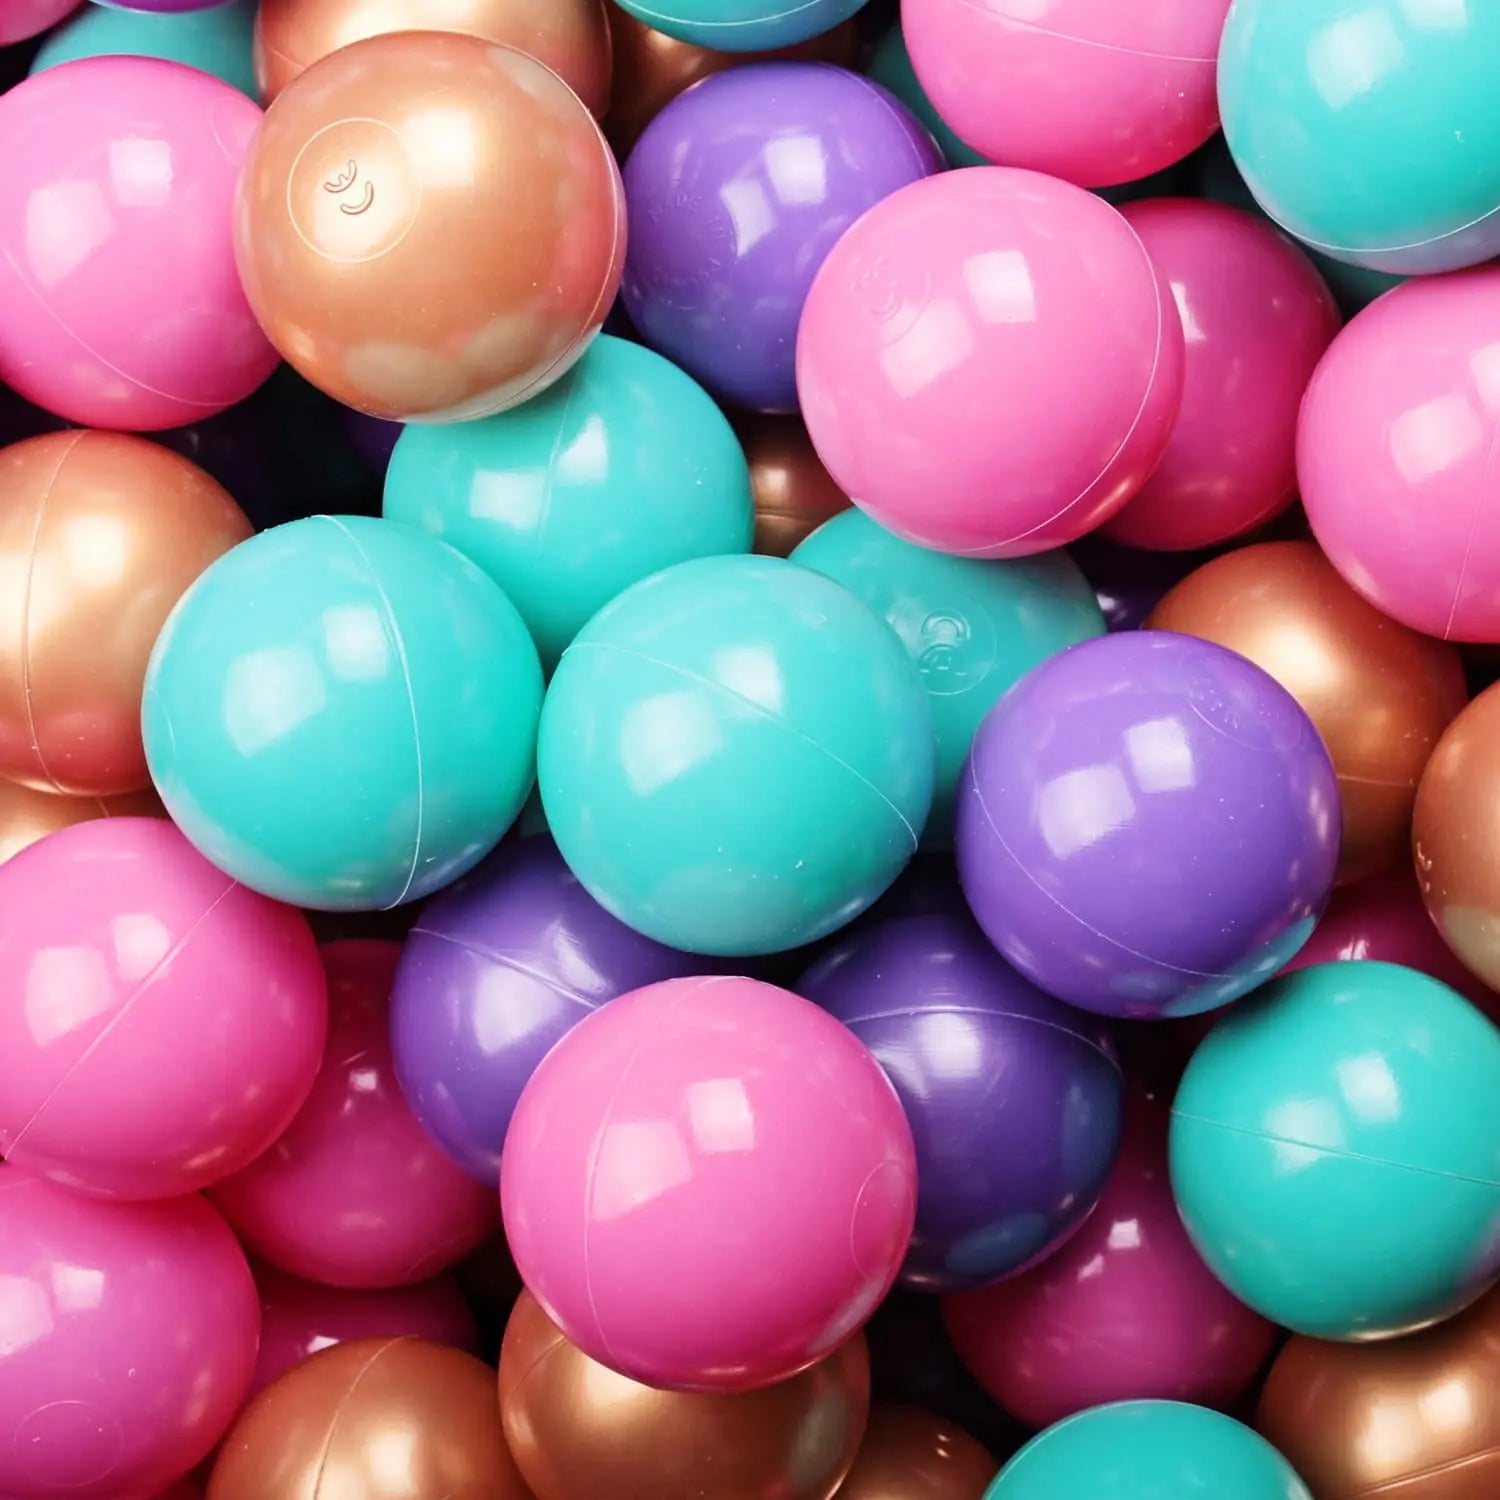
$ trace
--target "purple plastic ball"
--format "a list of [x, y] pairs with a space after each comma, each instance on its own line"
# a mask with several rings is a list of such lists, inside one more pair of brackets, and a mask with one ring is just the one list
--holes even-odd
[[1119, 1147], [1125, 1086], [1103, 1021], [1077, 1012], [1040, 991], [1002, 960], [966, 915], [902, 917], [849, 936], [817, 962], [796, 988], [844, 1022], [875, 1055], [900, 1097], [916, 1141], [919, 1186], [916, 1228], [900, 1279], [908, 1288], [935, 1293], [975, 1289], [1045, 1260], [1080, 1227], [1098, 1201]]
[[502, 843], [482, 865], [427, 906], [405, 944], [393, 990], [391, 1023], [396, 1071], [405, 1096], [427, 1131], [462, 1168], [481, 1181], [498, 1184], [500, 1155], [515, 1103], [539, 1062], [566, 1033], [601, 1004], [640, 986], [697, 972], [702, 961], [662, 946], [622, 925], [595, 903], [568, 869], [549, 838], [534, 837]]
[[963, 888], [977, 920], [1001, 953], [1039, 987], [1075, 1005], [1107, 1015], [1148, 1019], [1196, 1014], [1230, 1003], [1279, 971], [1305, 943], [1326, 903], [1339, 859], [1340, 817], [1335, 771], [1317, 731], [1293, 697], [1260, 668], [1221, 646], [1164, 631], [1111, 634], [1061, 652], [1029, 673], [990, 712], [977, 734], [959, 796], [956, 850]]
[[757, 411], [796, 411], [795, 346], [798, 321], [812, 280], [833, 245], [857, 218], [887, 195], [942, 168], [937, 144], [912, 114], [881, 86], [842, 68], [820, 63], [768, 62], [743, 65], [707, 78], [672, 101], [649, 125], [627, 161], [624, 180], [631, 233], [622, 289], [626, 308], [641, 337], [725, 400]]

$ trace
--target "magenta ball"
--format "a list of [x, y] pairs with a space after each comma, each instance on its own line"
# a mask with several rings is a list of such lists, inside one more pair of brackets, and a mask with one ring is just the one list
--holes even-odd
[[1333, 296], [1304, 252], [1263, 217], [1210, 201], [1168, 198], [1141, 200], [1120, 209], [1170, 286], [1184, 326], [1186, 355], [1184, 392], [1178, 420], [1160, 464], [1137, 495], [1105, 527], [1108, 537], [1133, 547], [1180, 551], [1215, 545], [1257, 528], [1291, 506], [1296, 494], [1296, 431], [1300, 402], [1318, 362], [1341, 325]]
[[896, 1094], [874, 1058], [846, 1027], [805, 999], [746, 977], [672, 979], [625, 995], [587, 1017], [549, 1053], [522, 1094], [502, 1156], [501, 1193], [510, 1248], [526, 1286], [567, 1336], [593, 1358], [630, 1378], [662, 1388], [729, 1392], [765, 1386], [801, 1371], [840, 1346], [866, 1321], [894, 1282], [913, 1227], [917, 1171], [912, 1136]]
[[212, 866], [164, 819], [100, 818], [54, 832], [0, 866], [0, 1151], [13, 1164], [82, 1192], [142, 1201], [190, 1193], [246, 1166], [279, 1137], [308, 1096], [321, 1063], [328, 1022], [326, 988], [313, 937], [302, 914], [249, 891]]
[[1123, 1400], [1165, 1399], [1229, 1409], [1245, 1394], [1272, 1349], [1274, 1326], [1240, 1303], [1214, 1276], [1193, 1248], [1176, 1210], [1167, 1169], [1167, 1109], [1142, 1095], [1131, 1096], [1124, 1140], [1099, 1204], [1081, 1230], [1053, 1257], [1025, 1274], [1000, 1284], [944, 1299], [944, 1320], [955, 1348], [972, 1375], [996, 1403], [1030, 1427], [1043, 1428], [1090, 1407]]
[[1230, 0], [1012, 0], [902, 0], [902, 24], [912, 63], [925, 92], [947, 124], [971, 147], [993, 162], [1045, 172], [1085, 187], [1103, 187], [1135, 181], [1175, 164], [1207, 141], [1218, 126], [1216, 75], [1219, 42]]
[[357, 939], [329, 943], [322, 951], [327, 971], [331, 1017], [325, 1060], [306, 1104], [274, 1146], [244, 1170], [216, 1185], [212, 1196], [252, 1253], [280, 1269], [310, 1281], [354, 1289], [382, 1289], [414, 1284], [452, 1267], [485, 1239], [496, 1225], [494, 1194], [462, 1172], [423, 1131], [398, 1087], [389, 1038], [389, 997], [401, 946], [395, 942]]
[[1489, 267], [1448, 275], [1413, 278], [1375, 301], [1349, 323], [1324, 356], [1307, 391], [1298, 432], [1298, 476], [1307, 516], [1319, 544], [1346, 581], [1381, 611], [1421, 632], [1461, 642], [1500, 643], [1500, 505], [1495, 505], [1493, 455], [1500, 438], [1500, 268]]
[[6, 47], [39, 35], [66, 17], [78, 8], [79, 0], [0, 0], [0, 47]]
[[247, 1260], [221, 1217], [198, 1195], [154, 1204], [111, 1204], [91, 1200], [31, 1177], [9, 1164], [0, 1166], [0, 1494], [7, 1500], [114, 1500], [164, 1491], [200, 1463], [218, 1443], [246, 1397], [254, 1368], [259, 1327], [258, 1299]]
[[1144, 484], [1166, 448], [1182, 397], [1185, 341], [1169, 290], [1128, 222], [1100, 197], [1039, 173], [978, 166], [930, 178], [894, 193], [860, 219], [827, 257], [807, 299], [798, 339], [797, 374], [804, 418], [818, 454], [840, 487], [880, 524], [907, 540], [941, 551], [995, 559], [1039, 553], [1075, 540], [1113, 516]]
[[259, 107], [238, 90], [203, 71], [154, 58], [102, 55], [46, 69], [0, 96], [0, 138], [6, 165], [0, 176], [0, 377], [30, 401], [75, 423], [129, 431], [154, 431], [197, 422], [249, 396], [272, 372], [279, 359], [255, 322], [239, 282], [232, 252], [232, 204], [240, 163], [262, 117]]

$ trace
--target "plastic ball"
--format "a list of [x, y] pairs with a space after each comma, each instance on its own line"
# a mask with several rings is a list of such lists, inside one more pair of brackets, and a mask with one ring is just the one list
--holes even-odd
[[850, 499], [836, 485], [814, 450], [799, 417], [759, 413], [742, 417], [737, 427], [748, 462], [755, 513], [753, 550], [762, 555], [785, 557], [825, 521], [849, 509]]
[[902, 189], [867, 212], [827, 257], [807, 298], [798, 337], [797, 376], [803, 414], [815, 446], [836, 481], [874, 519], [906, 539], [938, 550], [987, 557], [1025, 556], [1071, 542], [1110, 518], [1140, 489], [1166, 449], [1182, 396], [1185, 341], [1169, 291], [1128, 222], [1095, 195], [1040, 174], [989, 167], [948, 172]]
[[354, 1496], [370, 1500], [531, 1500], [506, 1447], [495, 1392], [494, 1371], [472, 1355], [421, 1339], [391, 1338], [355, 1341], [324, 1350], [294, 1367], [259, 1394], [235, 1423], [217, 1459], [208, 1486], [208, 1500], [340, 1500]]
[[1500, 107], [1487, 64], [1500, 48], [1500, 10], [1484, 5], [1430, 7], [1393, 0], [1238, 0], [1224, 27], [1219, 69], [1219, 94], [1226, 139], [1240, 173], [1266, 212], [1288, 231], [1329, 256], [1390, 273], [1427, 274], [1475, 265], [1500, 253]]
[[96, 1203], [2, 1164], [0, 1173], [0, 1356], [0, 1491], [10, 1500], [117, 1500], [126, 1495], [153, 1495], [192, 1469], [212, 1450], [245, 1398], [255, 1360], [259, 1321], [255, 1288], [243, 1254], [220, 1216], [198, 1196], [139, 1206]]
[[79, 0], [6, 0], [0, 8], [0, 47], [7, 47], [39, 35], [67, 17], [77, 6]]
[[667, 360], [634, 343], [602, 335], [567, 375], [525, 405], [480, 421], [440, 426], [409, 426], [396, 443], [385, 483], [384, 515], [446, 540], [486, 571], [516, 604], [549, 671], [582, 625], [628, 586], [664, 568], [696, 557], [748, 552], [752, 535], [752, 501], [745, 457], [726, 418], [702, 388]]
[[740, 1393], [688, 1393], [650, 1389], [597, 1363], [566, 1339], [530, 1294], [523, 1292], [509, 1319], [500, 1355], [500, 1403], [507, 1438], [516, 1463], [536, 1500], [592, 1500], [599, 1495], [645, 1495], [662, 1500], [829, 1500], [854, 1461], [869, 1414], [870, 1372], [865, 1339], [859, 1334], [799, 1375], [760, 1390]]
[[210, 8], [220, 0], [129, 0], [128, 4], [123, 0], [97, 0], [97, 3], [113, 8], [134, 10], [149, 13], [177, 13], [190, 12]]
[[1082, 1008], [1132, 1018], [1178, 1017], [1224, 1006], [1278, 971], [1306, 941], [1328, 898], [1339, 858], [1338, 788], [1334, 768], [1313, 724], [1292, 696], [1260, 668], [1222, 646], [1154, 630], [1109, 635], [1073, 648], [1035, 668], [990, 712], [976, 738], [958, 806], [957, 853], [964, 891], [981, 927], [1009, 961], [1042, 989]]
[[1421, 635], [1384, 616], [1347, 585], [1313, 543], [1277, 542], [1246, 547], [1207, 563], [1170, 591], [1152, 612], [1147, 626], [1211, 640], [1236, 652], [1270, 673], [1306, 710], [1329, 752], [1339, 780], [1343, 830], [1340, 879], [1351, 882], [1410, 859], [1412, 809], [1418, 781], [1441, 735], [1467, 701], [1463, 665], [1455, 647]]
[[890, 26], [874, 51], [868, 69], [868, 75], [901, 101], [933, 135], [949, 168], [991, 165], [989, 159], [963, 141], [934, 106], [917, 76], [898, 20]]
[[92, 57], [39, 73], [0, 96], [0, 131], [11, 166], [0, 180], [0, 377], [24, 397], [68, 420], [96, 427], [148, 431], [183, 425], [222, 410], [250, 395], [272, 373], [278, 357], [257, 325], [235, 271], [231, 227], [235, 178], [262, 117], [257, 106], [230, 85], [202, 71], [156, 57]]
[[103, 4], [87, 4], [45, 40], [31, 66], [32, 74], [82, 58], [110, 55], [154, 57], [191, 66], [214, 76], [254, 100], [258, 96], [251, 50], [257, 0], [229, 0], [202, 9], [166, 12], [117, 8]]
[[1337, 962], [1285, 976], [1220, 1022], [1192, 1056], [1174, 1102], [1171, 1147], [1172, 1184], [1188, 1233], [1216, 1276], [1243, 1301], [1283, 1327], [1318, 1338], [1360, 1341], [1399, 1336], [1450, 1316], [1479, 1297], [1500, 1273], [1500, 1123], [1487, 1103], [1500, 1085], [1500, 1032], [1458, 993], [1418, 972], [1378, 962]]
[[623, 194], [613, 156], [585, 106], [555, 74], [526, 53], [455, 33], [405, 32], [369, 37], [322, 58], [277, 98], [244, 164], [235, 219], [235, 255], [250, 303], [272, 342], [310, 383], [351, 408], [392, 420], [461, 421], [488, 415], [536, 395], [568, 370], [601, 327], [618, 287], [625, 237]]
[[913, 1226], [916, 1172], [912, 1134], [892, 1086], [866, 1048], [828, 1013], [790, 993], [750, 979], [718, 977], [666, 981], [623, 996], [584, 1019], [544, 1059], [521, 1096], [502, 1159], [501, 1194], [510, 1246], [524, 1283], [564, 1334], [587, 1355], [632, 1380], [667, 1390], [745, 1391], [790, 1378], [836, 1350], [865, 1322], [893, 1284]]
[[272, 1148], [245, 1169], [215, 1185], [212, 1196], [249, 1249], [271, 1265], [309, 1281], [358, 1291], [409, 1286], [450, 1268], [484, 1240], [494, 1225], [492, 1193], [460, 1171], [424, 1133], [399, 1090], [389, 1040], [389, 996], [401, 948], [394, 942], [355, 939], [330, 943], [324, 947], [331, 1011], [328, 1047], [309, 1099]]
[[786, 0], [643, 0], [617, 0], [622, 9], [641, 22], [674, 38], [701, 46], [737, 53], [772, 50], [805, 42], [829, 32], [861, 10], [867, 0], [802, 0], [789, 6]]
[[164, 817], [165, 812], [153, 791], [123, 794], [114, 798], [73, 797], [34, 790], [13, 782], [0, 781], [0, 865], [55, 831], [80, 823], [110, 817]]
[[1491, 504], [1489, 454], [1500, 432], [1500, 410], [1492, 401], [1484, 361], [1500, 339], [1500, 269], [1488, 268], [1456, 275], [1412, 280], [1380, 298], [1344, 328], [1321, 362], [1305, 396], [1298, 434], [1298, 476], [1307, 517], [1321, 547], [1346, 580], [1384, 613], [1424, 633], [1459, 641], [1500, 643], [1500, 508]]
[[979, 1442], [951, 1423], [921, 1408], [884, 1401], [873, 1408], [869, 1427], [853, 1468], [837, 1493], [838, 1500], [901, 1500], [919, 1494], [925, 1500], [982, 1500], [999, 1467], [993, 1457]]
[[811, 942], [852, 920], [890, 885], [915, 850], [932, 801], [933, 731], [923, 683], [896, 634], [841, 585], [779, 559], [747, 557], [687, 562], [634, 586], [593, 619], [564, 654], [544, 705], [538, 750], [539, 784], [548, 824], [564, 857], [588, 892], [619, 920], [676, 949], [729, 956], [783, 951]]
[[153, 818], [106, 818], [64, 828], [0, 867], [0, 1126], [0, 1150], [13, 1165], [86, 1193], [138, 1201], [191, 1193], [245, 1166], [276, 1140], [307, 1097], [320, 1062], [328, 1025], [325, 987], [311, 933], [300, 914], [255, 895], [208, 864], [169, 823]]
[[1245, 1500], [1314, 1500], [1288, 1461], [1252, 1429], [1214, 1410], [1184, 1403], [1151, 1400], [1116, 1403], [1078, 1414], [1039, 1434], [1005, 1466], [985, 1500], [1133, 1500], [1161, 1500], [1198, 1494]]
[[[625, 165], [624, 184], [632, 234], [621, 288], [627, 313], [642, 336], [720, 396], [752, 411], [792, 412], [797, 409], [795, 356], [798, 321], [817, 269], [850, 225], [888, 195], [941, 169], [940, 153], [926, 130], [886, 90], [845, 69], [805, 62], [756, 62], [712, 76], [670, 102], [646, 129]], [[796, 164], [787, 163], [787, 141], [796, 141]], [[741, 220], [753, 212], [753, 233]]]
[[1027, 1425], [1039, 1429], [1100, 1404], [1133, 1399], [1172, 1399], [1231, 1409], [1248, 1390], [1271, 1351], [1275, 1335], [1272, 1325], [1241, 1303], [1220, 1283], [1193, 1248], [1178, 1215], [1168, 1175], [1166, 1107], [1138, 1092], [1129, 1099], [1119, 1155], [1096, 1207], [1076, 1234], [1052, 1257], [1019, 1277], [944, 1300], [945, 1323], [959, 1355], [992, 1399]]
[[1029, 0], [902, 0], [902, 26], [915, 72], [936, 109], [959, 137], [990, 160], [1046, 173], [1089, 188], [1125, 183], [1170, 167], [1208, 140], [1219, 124], [1214, 72], [1228, 0], [1058, 0], [1039, 5]]
[[339, 911], [389, 907], [426, 896], [474, 866], [512, 824], [531, 788], [542, 681], [535, 649], [517, 612], [496, 586], [455, 550], [395, 523], [322, 515], [259, 534], [211, 567], [180, 601], [159, 637], [148, 667], [143, 714], [146, 754], [155, 784], [175, 822], [216, 864], [257, 890], [304, 907]]
[[973, 738], [990, 707], [1028, 670], [1067, 647], [1105, 633], [1105, 623], [1093, 593], [1076, 564], [1062, 552], [1003, 561], [953, 557], [904, 542], [859, 511], [848, 511], [824, 525], [792, 553], [790, 561], [833, 578], [873, 608], [902, 638], [926, 685], [937, 742], [937, 777], [933, 808], [923, 838], [933, 847], [951, 847], [958, 787]]
[[161, 626], [185, 590], [210, 564], [251, 535], [250, 523], [225, 490], [196, 466], [152, 442], [115, 433], [69, 431], [35, 437], [0, 451], [0, 562], [9, 581], [0, 610], [0, 775], [43, 790], [89, 797], [141, 791], [150, 781], [141, 734], [140, 708], [147, 663]]
[[508, 1124], [522, 1090], [545, 1054], [585, 1016], [619, 995], [656, 981], [695, 973], [694, 960], [643, 937], [610, 916], [588, 895], [546, 836], [504, 842], [481, 867], [427, 906], [404, 946], [391, 1003], [394, 1059], [404, 1094], [427, 1131], [472, 1177], [495, 1186]]
[[1500, 1487], [1500, 1403], [1496, 1396], [1495, 1372], [1500, 1369], [1500, 1295], [1492, 1293], [1467, 1311], [1437, 1327], [1398, 1341], [1354, 1346], [1294, 1337], [1277, 1357], [1262, 1394], [1256, 1418], [1258, 1429], [1292, 1461], [1316, 1494], [1359, 1500], [1399, 1496], [1401, 1500], [1482, 1500]]
[[918, 1175], [917, 1223], [902, 1269], [902, 1284], [929, 1292], [949, 1292], [984, 1285], [1032, 1266], [1057, 1251], [1093, 1212], [1119, 1147], [1123, 1090], [1120, 1068], [1103, 1024], [1039, 992], [999, 957], [965, 915], [893, 919], [851, 934], [831, 947], [797, 983], [797, 991], [837, 1017], [868, 1047], [896, 1089], [915, 1137]]

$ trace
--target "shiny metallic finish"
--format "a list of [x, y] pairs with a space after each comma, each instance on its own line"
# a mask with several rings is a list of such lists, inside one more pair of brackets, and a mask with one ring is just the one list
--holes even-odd
[[868, 1432], [853, 1469], [837, 1493], [837, 1500], [981, 1500], [1000, 1467], [992, 1455], [977, 1441], [945, 1419], [908, 1405], [881, 1403], [872, 1410]]
[[830, 1500], [855, 1460], [869, 1412], [869, 1362], [864, 1336], [859, 1335], [820, 1363], [789, 1380], [743, 1394], [702, 1394], [655, 1390], [606, 1369], [569, 1343], [528, 1292], [521, 1294], [508, 1324], [500, 1359], [500, 1403], [510, 1450], [538, 1500]]
[[1463, 706], [1466, 696], [1461, 658], [1455, 646], [1417, 633], [1380, 613], [1350, 588], [1313, 543], [1290, 541], [1251, 545], [1206, 563], [1169, 591], [1146, 621], [1147, 627], [1201, 637], [1238, 652], [1265, 670], [1294, 696], [1313, 721], [1330, 753], [1338, 776], [1343, 818], [1340, 882], [1359, 880], [1406, 859], [1417, 783], [1444, 730]]
[[399, 421], [462, 421], [498, 412], [545, 388], [571, 367], [603, 323], [618, 287], [625, 245], [623, 194], [612, 153], [585, 107], [557, 76], [523, 52], [454, 33], [407, 32], [358, 41], [313, 65], [273, 103], [246, 160], [236, 206], [236, 257], [255, 316], [284, 357], [317, 388], [368, 415]]
[[73, 797], [35, 790], [17, 783], [0, 781], [0, 865], [27, 847], [52, 833], [81, 822], [112, 816], [167, 816], [154, 791], [147, 790], [106, 798], [84, 796]]
[[214, 560], [251, 535], [251, 525], [225, 490], [192, 462], [139, 437], [100, 431], [72, 430], [39, 436], [0, 450], [0, 776], [45, 791], [95, 797], [138, 791], [150, 785], [141, 737], [141, 701], [147, 660], [162, 624], [183, 592]]
[[799, 418], [793, 416], [761, 415], [743, 417], [736, 425], [749, 463], [755, 510], [754, 552], [786, 558], [817, 526], [849, 507], [850, 501], [828, 473], [816, 453]]

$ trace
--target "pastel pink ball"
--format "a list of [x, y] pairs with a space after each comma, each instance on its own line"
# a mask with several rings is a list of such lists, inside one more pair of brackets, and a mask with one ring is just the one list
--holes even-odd
[[79, 5], [79, 0], [0, 0], [0, 47], [9, 46], [38, 35], [69, 15]]
[[100, 56], [42, 71], [0, 96], [0, 134], [7, 165], [0, 177], [0, 380], [49, 412], [84, 425], [132, 431], [161, 430], [202, 420], [249, 396], [273, 371], [279, 358], [256, 324], [239, 283], [232, 250], [232, 204], [239, 166], [262, 115], [259, 107], [237, 89], [200, 70], [153, 58]]
[[896, 1095], [872, 1056], [848, 1029], [818, 1008], [785, 990], [744, 977], [669, 980], [618, 998], [586, 1018], [548, 1054], [521, 1095], [502, 1156], [501, 1191], [509, 1243], [525, 1285], [570, 1339], [600, 1363], [656, 1388], [742, 1391], [792, 1376], [842, 1344], [865, 1322], [892, 1285], [913, 1229], [916, 1164], [912, 1137]]
[[945, 173], [902, 189], [868, 211], [835, 246], [812, 285], [799, 330], [797, 372], [803, 415], [817, 452], [840, 487], [875, 520], [909, 541], [945, 552], [998, 559], [1042, 552], [1075, 540], [1113, 516], [1140, 489], [1165, 451], [1183, 394], [1184, 343], [1169, 291], [1128, 222], [1101, 198], [1066, 183], [1028, 171], [980, 167]]
[[1185, 336], [1185, 382], [1180, 412], [1162, 460], [1138, 494], [1103, 529], [1121, 544], [1155, 550], [1191, 550], [1227, 541], [1270, 520], [1290, 506], [1296, 494], [1296, 431], [1300, 402], [1318, 362], [1340, 327], [1335, 299], [1304, 252], [1261, 216], [1211, 201], [1172, 198], [1140, 200], [1120, 209], [1171, 288]]
[[241, 887], [206, 861], [168, 821], [146, 818], [109, 818], [78, 824], [50, 835], [0, 866], [0, 1152], [16, 1166], [89, 1194], [136, 1201], [191, 1193], [247, 1165], [277, 1139], [308, 1096], [320, 1064], [327, 1030], [327, 995], [314, 939], [302, 914]]
[[353, 1289], [383, 1289], [420, 1283], [454, 1265], [492, 1233], [498, 1217], [493, 1192], [458, 1168], [422, 1129], [399, 1090], [389, 1040], [389, 995], [401, 945], [388, 941], [352, 940], [330, 943], [322, 951], [328, 981], [330, 1024], [325, 1060], [305, 1105], [275, 1145], [247, 1168], [214, 1186], [212, 1196], [250, 1250], [273, 1266], [310, 1281]]
[[915, 72], [940, 116], [972, 147], [991, 161], [1046, 172], [1088, 188], [1131, 182], [1173, 165], [1208, 140], [1218, 126], [1216, 74], [1219, 43], [1230, 0], [902, 0], [902, 25]]
[[1297, 464], [1302, 497], [1311, 528], [1327, 556], [1348, 583], [1386, 614], [1424, 633], [1461, 642], [1500, 643], [1500, 507], [1493, 455], [1500, 440], [1500, 268], [1486, 267], [1448, 275], [1413, 278], [1380, 297], [1352, 320], [1329, 347], [1308, 388], [1299, 422]]
[[154, 1204], [113, 1204], [89, 1200], [0, 1164], [0, 1455], [0, 1494], [7, 1500], [109, 1500], [162, 1492], [201, 1462], [219, 1441], [246, 1397], [256, 1356], [260, 1312], [253, 1281], [243, 1254], [223, 1219], [198, 1195]]

